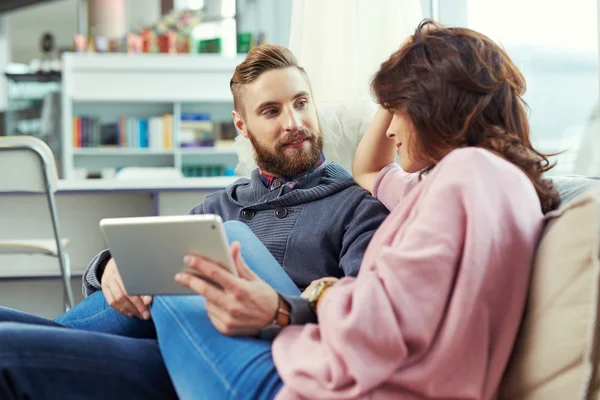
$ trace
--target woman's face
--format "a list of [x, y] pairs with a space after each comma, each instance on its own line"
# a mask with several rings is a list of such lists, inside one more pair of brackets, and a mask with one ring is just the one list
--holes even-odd
[[427, 162], [420, 161], [419, 144], [417, 143], [418, 137], [414, 130], [414, 127], [409, 117], [402, 111], [394, 111], [393, 118], [385, 135], [391, 140], [393, 140], [397, 148], [397, 154], [399, 155], [401, 168], [406, 172], [413, 173], [417, 172], [428, 166]]

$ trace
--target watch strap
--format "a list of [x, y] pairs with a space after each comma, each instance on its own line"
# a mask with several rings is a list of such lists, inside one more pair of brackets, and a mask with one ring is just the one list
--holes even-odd
[[284, 305], [284, 301], [278, 293], [278, 306], [274, 317], [272, 321], [264, 327], [263, 327], [259, 333], [259, 337], [266, 340], [271, 340], [286, 326], [290, 324], [290, 312], [286, 309]]

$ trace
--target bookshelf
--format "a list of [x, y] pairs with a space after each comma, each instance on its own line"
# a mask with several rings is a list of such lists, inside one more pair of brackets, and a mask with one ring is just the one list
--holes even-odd
[[[190, 176], [220, 176], [233, 170], [237, 162], [232, 139], [235, 134], [231, 113], [233, 106], [229, 85], [235, 67], [243, 60], [243, 56], [227, 57], [211, 54], [108, 54], [64, 53], [63, 58], [62, 85], [62, 170], [64, 179], [82, 179], [87, 174], [128, 167], [173, 167]], [[196, 140], [201, 130], [210, 140]]]

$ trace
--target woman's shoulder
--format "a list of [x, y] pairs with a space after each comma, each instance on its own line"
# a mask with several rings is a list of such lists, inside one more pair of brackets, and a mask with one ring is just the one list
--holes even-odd
[[440, 172], [444, 171], [446, 174], [454, 172], [459, 172], [464, 173], [468, 176], [493, 175], [500, 176], [507, 174], [515, 176], [520, 176], [527, 179], [526, 175], [514, 164], [488, 150], [475, 147], [466, 147], [453, 150], [443, 158], [435, 168]]
[[479, 147], [465, 147], [456, 149], [447, 154], [440, 162], [439, 165], [463, 165], [466, 163], [472, 165], [493, 165], [502, 168], [514, 168], [518, 169], [516, 166], [490, 151]]
[[492, 152], [485, 149], [473, 147], [467, 147], [454, 150], [444, 157], [432, 172], [432, 177], [440, 183], [456, 185], [462, 187], [473, 187], [491, 192], [505, 191], [515, 194], [521, 191], [531, 198], [538, 198], [533, 185], [525, 173], [517, 166]]

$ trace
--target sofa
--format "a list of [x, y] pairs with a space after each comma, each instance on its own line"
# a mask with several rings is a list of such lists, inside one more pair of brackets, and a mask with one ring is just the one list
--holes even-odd
[[529, 297], [518, 337], [498, 395], [498, 399], [551, 400], [583, 400], [600, 399], [600, 306], [600, 181], [596, 179], [567, 176], [553, 178], [561, 196], [561, 205], [558, 209], [546, 215], [546, 225], [539, 243], [532, 269]]

